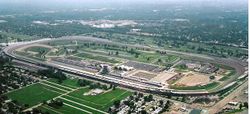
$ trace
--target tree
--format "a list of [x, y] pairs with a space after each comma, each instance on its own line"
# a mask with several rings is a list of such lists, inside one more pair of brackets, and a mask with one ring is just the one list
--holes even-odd
[[173, 97], [169, 94], [168, 93], [167, 98], [171, 99]]
[[147, 114], [146, 110], [141, 110], [141, 114]]
[[144, 100], [145, 102], [149, 102], [153, 100], [153, 96], [151, 94], [148, 96], [144, 96]]
[[166, 104], [170, 104], [170, 102], [171, 101], [167, 100]]
[[123, 104], [128, 106], [129, 105], [129, 101], [125, 100], [124, 102], [123, 100]]
[[186, 101], [186, 97], [184, 96], [183, 96], [181, 101], [184, 102]]
[[244, 102], [244, 107], [247, 108], [248, 108], [248, 102]]
[[113, 103], [116, 109], [117, 108], [120, 106], [120, 100], [115, 100], [117, 101], [113, 101], [115, 102]]
[[214, 80], [215, 78], [215, 76], [213, 75], [209, 77], [211, 79], [209, 80]]
[[43, 104], [47, 104], [46, 100], [43, 100]]
[[140, 98], [144, 96], [143, 93], [139, 93], [138, 96]]
[[101, 72], [102, 75], [105, 75], [109, 73], [109, 71], [107, 66], [104, 66]]
[[129, 102], [129, 107], [134, 108], [135, 106], [133, 101]]
[[239, 108], [240, 109], [242, 109], [243, 106], [242, 103], [240, 103]]
[[133, 100], [135, 98], [132, 96], [133, 95], [129, 96], [130, 100]]
[[102, 85], [102, 87], [101, 88], [105, 90], [109, 90], [108, 89], [107, 85]]
[[137, 52], [135, 55], [135, 58], [138, 58], [139, 56], [139, 54]]
[[111, 83], [109, 87], [108, 89], [114, 88], [113, 87], [113, 85]]
[[112, 111], [111, 107], [109, 107], [108, 112], [110, 113]]
[[115, 55], [119, 55], [119, 53], [120, 52], [116, 51]]
[[135, 101], [138, 102], [139, 100], [138, 96], [137, 98], [136, 96]]
[[164, 100], [160, 100], [159, 102], [161, 107], [162, 107], [164, 102], [162, 101]]
[[42, 111], [36, 108], [33, 108], [32, 111], [34, 114], [40, 114], [41, 112]]
[[187, 68], [186, 64], [182, 64], [178, 66], [180, 69], [187, 69]]
[[116, 88], [116, 86], [114, 84], [112, 90], [115, 90]]
[[58, 80], [59, 85], [60, 84], [64, 81], [60, 78]]
[[47, 104], [50, 106], [56, 108], [62, 107], [63, 106], [63, 102], [60, 100], [54, 100], [52, 99], [50, 103]]
[[49, 78], [53, 78], [58, 79], [58, 82], [62, 82], [62, 81], [67, 79], [67, 77], [63, 72], [59, 70], [60, 71], [56, 71], [53, 69], [49, 69], [45, 70], [39, 70], [38, 73], [40, 75], [45, 76]]
[[25, 108], [29, 107], [29, 104], [24, 104], [24, 106]]
[[150, 94], [148, 97], [148, 101], [152, 101], [153, 99], [153, 95]]
[[173, 65], [171, 64], [166, 64], [165, 68], [168, 69]]
[[137, 95], [139, 93], [135, 91], [134, 94], [135, 95]]
[[158, 61], [158, 63], [161, 63], [162, 61], [163, 60], [159, 58]]

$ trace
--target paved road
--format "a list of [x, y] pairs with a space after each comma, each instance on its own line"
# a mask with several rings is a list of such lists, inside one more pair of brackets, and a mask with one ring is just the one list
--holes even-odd
[[217, 103], [212, 107], [209, 109], [209, 113], [212, 114], [214, 114], [219, 111], [229, 102], [236, 96], [237, 96], [243, 92], [240, 91], [243, 91], [245, 87], [249, 86], [248, 85], [248, 81], [245, 82], [237, 88], [231, 93], [223, 99]]

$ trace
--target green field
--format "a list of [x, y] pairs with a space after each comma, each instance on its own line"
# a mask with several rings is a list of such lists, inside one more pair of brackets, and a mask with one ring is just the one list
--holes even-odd
[[234, 75], [235, 73], [236, 75], [236, 71], [234, 70], [229, 70], [229, 72], [226, 76], [225, 74], [221, 79], [218, 80], [221, 81], [225, 81], [230, 78], [230, 76]]
[[[53, 98], [60, 95], [59, 93], [55, 92], [54, 93], [54, 89], [50, 87], [42, 85], [42, 84], [37, 83], [37, 84], [32, 85], [19, 90], [8, 93], [7, 96], [13, 100], [17, 100], [19, 103], [24, 104], [29, 104], [27, 105], [32, 106], [42, 102], [45, 100], [45, 101]], [[58, 92], [60, 92], [59, 90]]]
[[59, 109], [53, 108], [49, 106], [45, 105], [41, 106], [38, 108], [40, 109], [44, 112], [49, 112], [51, 114], [61, 114], [59, 113], [66, 114], [79, 114], [84, 113], [82, 111], [75, 109], [66, 105], [64, 105], [60, 108]]
[[[75, 101], [90, 105], [95, 106], [95, 108], [97, 108], [105, 111], [106, 110], [112, 105], [113, 101], [118, 100], [119, 100], [123, 99], [132, 94], [132, 93], [118, 88], [114, 90], [110, 91], [106, 93], [101, 94], [93, 96], [85, 96], [83, 95], [84, 93], [89, 91], [89, 89], [88, 88], [85, 88], [78, 90], [71, 93], [68, 95], [72, 96], [71, 99]], [[81, 101], [77, 100], [77, 98], [82, 99]], [[69, 98], [68, 96], [67, 98]]]
[[191, 71], [185, 66], [187, 65], [179, 64], [181, 65], [177, 65], [174, 67], [177, 72], [186, 72]]
[[90, 90], [88, 86], [84, 87], [80, 87], [77, 83], [78, 79], [68, 79], [59, 84], [56, 79], [50, 79], [47, 81], [42, 81], [39, 83], [34, 84], [15, 91], [11, 92], [7, 94], [8, 97], [13, 100], [17, 100], [21, 105], [28, 104], [29, 107], [31, 107], [52, 99], [59, 99], [63, 101], [64, 105], [61, 107], [57, 108], [51, 107], [46, 104], [40, 104], [38, 108], [45, 112], [50, 112], [51, 114], [58, 113], [69, 114], [76, 113], [74, 114], [85, 113], [102, 114], [107, 112], [108, 108], [113, 105], [113, 102], [117, 100], [121, 100], [127, 97], [133, 93], [119, 88], [117, 88], [113, 90], [112, 89], [108, 90], [103, 93], [96, 95], [93, 96], [89, 95], [86, 96], [82, 95], [86, 92], [89, 92]]
[[[22, 56], [27, 56], [34, 59], [41, 60], [45, 60], [45, 54], [49, 55], [46, 57], [53, 56], [66, 56], [77, 57], [81, 59], [90, 60], [100, 61], [113, 64], [120, 63], [124, 60], [131, 60], [140, 62], [153, 64], [162, 66], [166, 66], [168, 64], [172, 64], [181, 58], [175, 55], [163, 54], [159, 52], [131, 47], [127, 47], [111, 44], [105, 44], [92, 42], [88, 42], [78, 41], [76, 46], [75, 41], [67, 41], [63, 42], [64, 40], [62, 41], [56, 41], [50, 42], [44, 45], [55, 46], [53, 47], [59, 50], [52, 53], [51, 49], [44, 47], [40, 46], [36, 46], [30, 47], [25, 49], [25, 53], [23, 54], [21, 53]], [[77, 51], [74, 53], [68, 53], [67, 54], [66, 49], [73, 49]], [[28, 51], [32, 52], [36, 52], [34, 53], [28, 53]]]
[[42, 52], [46, 52], [50, 50], [49, 48], [37, 46], [31, 46], [33, 47], [26, 48], [25, 51], [28, 51], [39, 52], [37, 53]]
[[55, 41], [48, 44], [54, 46], [62, 45], [66, 48], [71, 48], [76, 49], [78, 53], [73, 55], [75, 56], [84, 59], [96, 60], [111, 63], [120, 63], [119, 59], [120, 60], [124, 59], [128, 60], [132, 60], [141, 62], [154, 64], [164, 66], [171, 63], [175, 62], [176, 60], [180, 58], [180, 57], [173, 55], [165, 54], [161, 54], [158, 52], [148, 50], [132, 48], [133, 47], [124, 47], [117, 45], [110, 44], [106, 44], [91, 42], [86, 42], [78, 41], [78, 45], [75, 45], [75, 43], [71, 41], [64, 41], [66, 42], [59, 41]]
[[48, 53], [50, 49], [45, 47], [37, 46], [33, 46], [25, 49], [26, 53], [28, 51], [36, 52], [37, 54], [34, 55], [37, 57], [39, 57], [44, 58], [41, 56], [43, 56], [47, 53]]
[[[80, 87], [77, 82], [78, 82], [78, 79], [68, 79], [64, 80], [61, 84], [60, 82], [61, 85], [69, 87], [74, 88]], [[53, 82], [59, 84], [57, 79], [51, 79], [47, 81]]]
[[51, 56], [57, 56], [64, 55], [66, 52], [67, 51], [63, 48], [59, 48], [58, 50], [54, 52], [51, 51], [46, 55]]
[[109, 58], [104, 56], [96, 55], [91, 54], [87, 53], [78, 53], [80, 54], [76, 54], [75, 56], [88, 59], [96, 60], [110, 63], [118, 63], [121, 62], [113, 58]]
[[[137, 49], [136, 53], [138, 53], [138, 56], [122, 49], [123, 48], [111, 47], [106, 48], [99, 46], [95, 46], [91, 47], [87, 47], [82, 49], [82, 51], [94, 54], [109, 56], [116, 58], [130, 60], [132, 60], [147, 63], [151, 63], [153, 64], [165, 66], [168, 63], [172, 63], [176, 61], [179, 57], [174, 55], [162, 55], [153, 51], [138, 51]], [[117, 52], [118, 52], [118, 54], [114, 54]]]
[[16, 54], [26, 57], [37, 60], [41, 61], [45, 61], [45, 59], [43, 57], [42, 59], [40, 55], [40, 57], [34, 56], [33, 55], [33, 54], [28, 53], [21, 51], [15, 51]]
[[[49, 48], [37, 46], [32, 46], [34, 47], [29, 47], [25, 49], [23, 50], [25, 51], [15, 51], [16, 54], [27, 57], [33, 59], [43, 61], [45, 60], [45, 56], [50, 50]], [[35, 53], [30, 53], [30, 52], [34, 52]]]
[[182, 90], [199, 90], [203, 89], [208, 90], [212, 89], [216, 87], [221, 83], [218, 82], [213, 82], [206, 85], [198, 86], [174, 86], [176, 85], [170, 86], [171, 89]]

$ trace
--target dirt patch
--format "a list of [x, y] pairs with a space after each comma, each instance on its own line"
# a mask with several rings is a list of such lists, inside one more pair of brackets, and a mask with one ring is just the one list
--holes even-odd
[[156, 82], [162, 83], [163, 84], [167, 84], [167, 81], [173, 78], [178, 75], [178, 73], [172, 72], [162, 72], [160, 73], [155, 77], [152, 79], [151, 80], [151, 81]]
[[129, 74], [130, 76], [135, 77], [141, 78], [147, 80], [149, 80], [155, 77], [156, 75], [157, 77], [157, 74], [145, 71], [141, 70], [137, 70]]
[[189, 72], [184, 75], [186, 76], [184, 76], [175, 83], [176, 85], [183, 86], [191, 86], [204, 85], [208, 84], [210, 81], [209, 76], [207, 76], [203, 74], [193, 72]]

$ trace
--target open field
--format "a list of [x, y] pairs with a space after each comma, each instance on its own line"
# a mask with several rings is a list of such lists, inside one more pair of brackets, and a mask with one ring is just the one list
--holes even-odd
[[[89, 91], [91, 91], [87, 88], [82, 88], [84, 89], [80, 89], [69, 94], [69, 96], [73, 96], [71, 98], [73, 99], [70, 99], [77, 102], [81, 102], [87, 105], [92, 105], [96, 108], [105, 111], [111, 106], [113, 101], [117, 100], [121, 100], [132, 94], [132, 93], [118, 88], [114, 90], [108, 91], [104, 93], [97, 95], [93, 96], [89, 95], [82, 95], [85, 93]], [[82, 100], [77, 100], [77, 99], [81, 99]]]
[[62, 114], [60, 113], [65, 114], [79, 114], [84, 113], [84, 112], [78, 109], [76, 109], [66, 105], [64, 105], [60, 108], [59, 109], [53, 108], [49, 106], [45, 105], [43, 105], [38, 108], [40, 109], [44, 112], [49, 112], [51, 114]]
[[136, 77], [137, 77], [149, 80], [157, 76], [155, 73], [148, 72], [140, 70], [139, 70], [137, 71], [136, 71], [128, 75], [130, 75]]
[[221, 79], [220, 77], [219, 81], [227, 81], [225, 80], [230, 79], [230, 76], [232, 76], [236, 74], [236, 71], [234, 70], [229, 70], [227, 74], [225, 74]]
[[60, 95], [60, 93], [57, 93], [62, 91], [58, 90], [57, 90], [51, 87], [44, 85], [38, 83], [18, 90], [7, 94], [7, 96], [11, 98], [12, 100], [16, 100], [20, 103], [24, 104], [28, 104], [30, 106], [37, 105], [35, 104], [41, 103], [45, 100], [49, 100], [55, 97]]
[[119, 100], [121, 100], [132, 94], [131, 92], [119, 88], [107, 90], [104, 90], [104, 92], [96, 95], [84, 95], [84, 93], [86, 93], [90, 91], [89, 87], [88, 86], [84, 87], [80, 87], [77, 83], [77, 79], [68, 79], [64, 81], [60, 84], [55, 79], [51, 79], [47, 81], [45, 80], [40, 82], [18, 90], [8, 93], [7, 96], [14, 100], [24, 105], [24, 104], [28, 104], [29, 107], [31, 107], [52, 99], [58, 99], [62, 100], [64, 103], [63, 107], [57, 108], [51, 107], [45, 104], [40, 104], [38, 108], [44, 111], [55, 113], [71, 114], [74, 113], [87, 113], [102, 114], [107, 113], [108, 109], [108, 108], [112, 106], [114, 101]]
[[106, 56], [95, 55], [87, 53], [80, 53], [76, 55], [75, 56], [88, 59], [101, 61], [111, 63], [118, 63], [120, 62], [115, 59], [111, 58], [104, 57]]
[[214, 88], [218, 86], [219, 84], [219, 82], [213, 82], [206, 85], [196, 86], [174, 86], [176, 85], [170, 86], [170, 88], [180, 90], [197, 90], [202, 89], [209, 90]]
[[29, 51], [37, 53], [42, 53], [40, 54], [47, 53], [50, 49], [46, 47], [36, 46], [31, 46], [33, 47], [29, 47], [24, 50], [28, 52], [29, 52]]
[[[60, 82], [61, 85], [69, 87], [74, 88], [80, 87], [79, 83], [78, 85], [77, 82], [79, 80], [75, 79], [66, 79], [68, 80], [64, 80], [61, 84]], [[47, 81], [53, 82], [59, 84], [57, 79], [51, 79]]]
[[193, 72], [188, 72], [190, 73], [186, 73], [185, 76], [184, 76], [175, 83], [176, 85], [185, 86], [194, 86], [201, 85], [205, 85], [210, 82], [209, 76], [208, 76], [201, 74]]
[[163, 84], [167, 84], [168, 86], [167, 82], [170, 80], [172, 79], [170, 78], [174, 78], [177, 77], [178, 74], [173, 72], [162, 72], [160, 73], [155, 77], [150, 80], [150, 81], [159, 82]]
[[15, 53], [16, 53], [23, 56], [33, 58], [33, 59], [45, 61], [45, 59], [46, 61], [45, 56], [53, 47], [47, 45], [39, 44], [34, 44], [36, 45], [31, 45], [25, 46], [16, 50]]
[[99, 54], [104, 55], [111, 56], [117, 58], [132, 60], [140, 62], [148, 63], [152, 64], [159, 65], [163, 66], [168, 63], [172, 63], [176, 61], [179, 57], [174, 55], [162, 54], [156, 53], [158, 52], [150, 51], [132, 51], [128, 49], [124, 50], [123, 48], [108, 47], [95, 46], [97, 47], [91, 47], [93, 48], [87, 47], [83, 48], [82, 50], [89, 53]]

